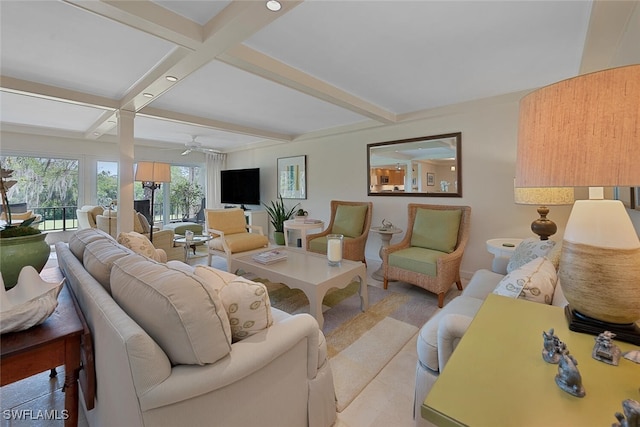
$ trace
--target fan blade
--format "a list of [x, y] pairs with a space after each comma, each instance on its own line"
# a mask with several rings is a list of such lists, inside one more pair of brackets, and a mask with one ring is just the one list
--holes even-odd
[[188, 154], [193, 150], [191, 149], [188, 149], [184, 150], [181, 154], [181, 156], [183, 156]]

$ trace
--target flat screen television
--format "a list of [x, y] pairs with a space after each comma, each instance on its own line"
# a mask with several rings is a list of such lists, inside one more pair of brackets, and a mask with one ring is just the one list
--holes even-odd
[[244, 209], [246, 204], [251, 205], [260, 205], [260, 168], [251, 168], [249, 169], [243, 169], [225, 170], [221, 171], [221, 202], [229, 204], [239, 204]]

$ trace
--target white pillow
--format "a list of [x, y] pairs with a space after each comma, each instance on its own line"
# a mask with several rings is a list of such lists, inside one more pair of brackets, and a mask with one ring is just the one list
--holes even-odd
[[131, 232], [123, 232], [119, 233], [117, 240], [118, 243], [139, 254], [159, 262], [163, 262], [152, 243], [147, 237], [137, 232], [133, 231]]
[[510, 273], [514, 270], [526, 264], [536, 258], [544, 256], [555, 246], [556, 242], [552, 240], [540, 240], [536, 238], [529, 238], [522, 241], [516, 248], [507, 266], [507, 273]]
[[269, 296], [265, 285], [206, 266], [195, 266], [195, 275], [204, 279], [206, 283], [218, 292], [228, 316], [234, 343], [271, 326], [273, 322]]
[[538, 257], [521, 267], [508, 274], [502, 279], [492, 293], [513, 298], [520, 298], [535, 302], [547, 304], [552, 304], [554, 293], [557, 282], [557, 274], [552, 262], [545, 257]]
[[163, 350], [173, 364], [201, 364], [213, 363], [229, 354], [231, 350], [231, 336], [228, 318], [218, 294], [205, 284], [203, 280], [191, 274], [169, 268], [166, 264], [156, 263], [140, 255], [132, 254], [114, 262], [111, 274], [111, 288], [113, 297], [123, 310], [146, 331]]

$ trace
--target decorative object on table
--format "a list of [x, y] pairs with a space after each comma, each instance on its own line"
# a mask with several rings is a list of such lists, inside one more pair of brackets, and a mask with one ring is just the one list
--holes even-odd
[[552, 327], [548, 333], [543, 330], [544, 347], [542, 353], [543, 359], [548, 363], [554, 364], [558, 364], [562, 356], [567, 350], [566, 344], [559, 339], [554, 333], [554, 329]]
[[280, 245], [284, 245], [285, 241], [284, 236], [284, 221], [290, 219], [299, 204], [296, 205], [289, 209], [285, 207], [282, 196], [280, 194], [275, 201], [271, 201], [271, 205], [263, 204], [270, 218], [270, 221], [274, 228], [274, 239], [276, 244]]
[[252, 258], [255, 261], [262, 264], [271, 264], [277, 262], [282, 261], [287, 259], [287, 252], [283, 250], [275, 249], [267, 251], [261, 252], [253, 255]]
[[42, 233], [38, 228], [31, 226], [38, 217], [35, 215], [23, 220], [17, 225], [13, 223], [10, 206], [7, 193], [18, 181], [7, 179], [12, 177], [14, 171], [0, 167], [0, 191], [2, 207], [6, 220], [0, 231], [0, 273], [3, 277], [5, 289], [10, 289], [16, 285], [21, 270], [26, 266], [32, 266], [39, 272], [43, 269], [50, 255], [50, 247], [45, 241], [46, 233]]
[[621, 354], [621, 349], [612, 342], [616, 334], [609, 331], [604, 331], [595, 338], [595, 344], [592, 353], [592, 357], [596, 360], [616, 366], [618, 365]]
[[524, 188], [514, 187], [514, 199], [516, 204], [535, 205], [539, 206], [537, 210], [540, 217], [531, 223], [531, 228], [532, 232], [539, 236], [541, 240], [546, 240], [557, 231], [557, 225], [546, 217], [550, 209], [546, 206], [555, 205], [571, 205], [574, 201], [574, 189], [571, 187], [554, 187], [532, 188]]
[[304, 223], [306, 220], [308, 216], [308, 212], [305, 210], [301, 208], [297, 210], [294, 217], [294, 221], [298, 223]]
[[16, 285], [6, 292], [1, 273], [0, 276], [0, 311], [0, 333], [14, 332], [24, 330], [44, 322], [54, 311], [58, 303], [57, 298], [65, 279], [57, 283], [50, 283], [42, 280], [37, 270], [31, 266], [26, 266], [21, 270]]
[[640, 402], [636, 401], [632, 399], [627, 399], [622, 402], [622, 405], [624, 414], [619, 412], [615, 413], [615, 416], [619, 423], [612, 424], [612, 427], [640, 427]]
[[[640, 318], [640, 241], [623, 203], [618, 200], [604, 200], [603, 186], [640, 186], [640, 171], [637, 160], [640, 156], [638, 137], [640, 118], [638, 103], [640, 96], [640, 64], [636, 64], [585, 74], [533, 91], [521, 100], [516, 167], [515, 187], [555, 187], [600, 186], [589, 190], [590, 200], [578, 200], [574, 204], [565, 229], [560, 267], [558, 274], [564, 294], [569, 303], [567, 314], [570, 330], [596, 335], [606, 329], [614, 332], [618, 340], [640, 345], [640, 328], [633, 324]], [[608, 322], [605, 326], [595, 321]]]
[[344, 236], [341, 234], [328, 234], [327, 237], [327, 256], [328, 262], [330, 266], [340, 266], [343, 258], [343, 246]]
[[185, 233], [185, 239], [187, 243], [193, 241], [194, 236], [194, 232], [190, 230], [186, 230]]
[[622, 353], [624, 358], [634, 362], [640, 364], [640, 350], [633, 350]]
[[171, 182], [171, 172], [169, 163], [153, 162], [138, 162], [137, 165], [135, 175], [135, 181], [142, 181], [142, 187], [150, 190], [151, 194], [150, 215], [152, 219], [150, 225], [149, 240], [153, 243], [154, 213], [154, 194], [156, 189], [160, 188], [161, 184]]
[[[107, 207], [108, 207], [108, 217], [111, 217], [111, 214], [112, 210], [115, 210], [117, 205], [117, 201], [116, 199], [112, 199]], [[108, 228], [109, 235], [112, 235], [112, 221], [110, 220], [109, 219]]]
[[556, 384], [564, 391], [577, 397], [584, 397], [586, 394], [585, 390], [582, 384], [582, 379], [577, 367], [578, 363], [574, 357], [567, 352], [566, 352], [561, 355], [558, 368], [558, 373], [555, 377]]
[[306, 189], [307, 185], [306, 178], [306, 155], [302, 155], [277, 159], [277, 185], [278, 193], [282, 198], [293, 199], [307, 199]]
[[388, 221], [385, 219], [383, 219], [382, 222], [382, 228], [381, 226], [379, 230], [382, 231], [386, 231], [394, 229], [394, 224], [389, 221]]

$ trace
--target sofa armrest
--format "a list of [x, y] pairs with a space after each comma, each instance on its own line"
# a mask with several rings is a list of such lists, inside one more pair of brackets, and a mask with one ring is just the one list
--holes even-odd
[[143, 411], [172, 404], [217, 390], [263, 369], [268, 369], [269, 364], [280, 356], [285, 354], [305, 340], [307, 358], [299, 363], [305, 363], [309, 380], [315, 378], [318, 368], [319, 329], [316, 320], [308, 314], [298, 314], [280, 320], [267, 329], [233, 344], [231, 354], [215, 363], [203, 366], [187, 365], [174, 366], [169, 377], [139, 398], [141, 407]]
[[484, 300], [495, 288], [498, 284], [505, 276], [485, 269], [480, 269], [475, 272], [470, 281], [463, 291], [463, 295], [472, 297]]
[[474, 317], [458, 314], [447, 314], [441, 318], [438, 327], [437, 337], [439, 370], [441, 373], [460, 340], [468, 328]]
[[[153, 239], [152, 243], [155, 248], [162, 249], [166, 252], [171, 249], [174, 245], [173, 239], [175, 234], [174, 234], [173, 230], [168, 229], [158, 230], [158, 231], [154, 230], [153, 235]], [[145, 236], [149, 237], [149, 234], [145, 234]]]

